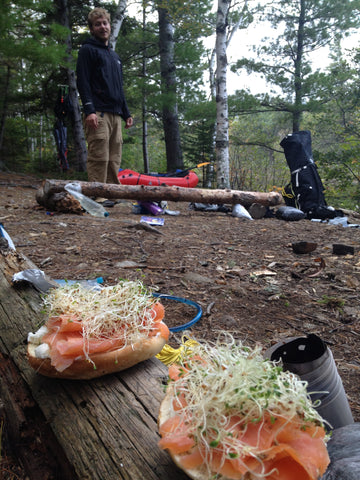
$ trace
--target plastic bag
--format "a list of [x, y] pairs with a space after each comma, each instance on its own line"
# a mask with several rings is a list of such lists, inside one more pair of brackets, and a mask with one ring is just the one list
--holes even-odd
[[236, 204], [233, 206], [232, 215], [233, 217], [244, 218], [246, 218], [250, 220], [254, 220], [253, 219], [248, 211], [245, 207], [240, 204]]
[[276, 212], [276, 217], [283, 220], [290, 221], [297, 221], [301, 220], [305, 218], [305, 213], [302, 211], [296, 208], [288, 206], [281, 206]]

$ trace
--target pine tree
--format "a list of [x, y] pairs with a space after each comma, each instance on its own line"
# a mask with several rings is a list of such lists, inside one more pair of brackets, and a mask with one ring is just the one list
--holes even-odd
[[278, 0], [267, 4], [262, 18], [268, 21], [278, 34], [273, 40], [265, 39], [257, 48], [257, 60], [243, 59], [237, 62], [237, 68], [246, 67], [249, 72], [260, 72], [271, 86], [281, 90], [280, 94], [271, 96], [266, 94], [261, 96], [262, 106], [274, 110], [288, 112], [292, 119], [292, 131], [300, 131], [303, 112], [309, 111], [316, 112], [326, 101], [330, 100], [328, 87], [332, 80], [316, 65], [312, 65], [311, 54], [321, 48], [327, 47], [331, 50], [341, 37], [348, 35], [354, 28], [358, 28], [360, 24], [360, 0]]
[[[0, 84], [2, 101], [0, 107], [0, 150], [5, 158], [4, 147], [6, 126], [9, 120], [13, 125], [15, 117], [18, 125], [22, 122], [25, 141], [20, 142], [11, 136], [12, 127], [9, 131], [9, 137], [7, 145], [20, 156], [26, 157], [31, 151], [32, 139], [29, 132], [29, 115], [34, 115], [42, 113], [46, 99], [42, 93], [49, 77], [58, 66], [65, 54], [65, 47], [63, 40], [68, 32], [55, 23], [47, 23], [47, 18], [52, 10], [52, 2], [45, 0], [34, 2], [27, 0], [21, 0], [17, 2], [5, 2], [1, 16], [0, 49], [0, 60], [1, 80]], [[14, 141], [18, 141], [18, 149], [14, 149]]]

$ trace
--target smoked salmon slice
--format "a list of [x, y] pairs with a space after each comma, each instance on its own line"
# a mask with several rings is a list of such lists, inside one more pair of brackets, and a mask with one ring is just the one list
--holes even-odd
[[159, 302], [155, 302], [151, 307], [151, 309], [150, 309], [153, 315], [153, 320], [157, 322], [161, 322], [164, 318], [165, 314], [165, 310], [164, 305]]
[[169, 384], [165, 399], [160, 408], [160, 417], [159, 431], [161, 438], [158, 445], [175, 456], [175, 462], [186, 471], [199, 469], [202, 475], [205, 465], [210, 478], [218, 477], [236, 480], [247, 478], [270, 480], [318, 480], [325, 472], [330, 461], [326, 446], [326, 434], [321, 417], [314, 409], [306, 391], [306, 385], [294, 375], [283, 371], [279, 366], [253, 354], [249, 348], [240, 351], [242, 357], [235, 356], [238, 352], [236, 344], [230, 342], [230, 349], [223, 342], [217, 350], [207, 345], [194, 348], [194, 355], [182, 358], [169, 366]]
[[297, 429], [292, 430], [291, 434], [289, 433], [289, 429], [287, 429], [286, 439], [282, 437], [284, 433], [280, 432], [277, 438], [279, 442], [283, 439], [286, 446], [293, 460], [303, 466], [310, 478], [317, 478], [325, 472], [328, 464], [328, 454], [324, 446], [323, 438], [316, 438], [312, 437], [307, 433]]
[[[84, 323], [77, 315], [65, 313], [57, 316], [50, 316], [46, 323], [48, 331], [43, 337], [41, 342], [49, 344], [50, 352], [51, 365], [61, 372], [71, 365], [78, 358], [86, 358], [90, 355], [114, 350], [126, 345], [126, 325], [121, 329], [117, 328], [116, 335], [112, 338], [88, 338], [84, 336]], [[147, 309], [150, 313], [151, 323], [147, 331], [149, 337], [159, 335], [163, 338], [167, 339], [170, 333], [168, 328], [162, 321], [165, 311], [163, 306], [160, 302], [156, 302]], [[144, 318], [147, 318], [145, 314]]]
[[195, 444], [194, 439], [188, 435], [188, 429], [184, 421], [180, 417], [176, 416], [172, 417], [162, 424], [160, 431], [163, 437], [159, 442], [161, 447], [165, 449], [167, 448], [176, 453], [181, 453], [188, 452]]
[[181, 465], [186, 469], [191, 469], [189, 470], [196, 468], [200, 466], [204, 463], [204, 458], [205, 458], [198, 447], [193, 447], [190, 452], [185, 454], [181, 456]]
[[59, 332], [63, 332], [82, 331], [83, 327], [83, 322], [76, 315], [65, 314], [54, 317], [50, 317], [47, 322], [47, 326], [49, 330], [58, 330]]

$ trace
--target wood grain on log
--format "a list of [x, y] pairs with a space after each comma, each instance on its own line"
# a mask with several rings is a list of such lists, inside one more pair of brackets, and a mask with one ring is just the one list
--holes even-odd
[[[159, 201], [166, 200], [176, 202], [186, 202], [212, 204], [240, 204], [246, 207], [251, 205], [257, 203], [267, 206], [274, 206], [283, 202], [282, 195], [277, 192], [259, 192], [241, 191], [226, 189], [218, 189], [212, 190], [208, 189], [188, 188], [173, 186], [157, 186], [105, 184], [94, 182], [76, 182], [80, 184], [82, 193], [89, 197], [101, 197], [111, 199], [126, 199], [144, 201]], [[64, 188], [69, 182], [61, 180], [45, 180], [42, 187], [42, 202], [48, 205], [48, 199], [53, 195], [64, 191]]]
[[[34, 267], [26, 258], [13, 251], [0, 255], [0, 354], [11, 360], [19, 377], [25, 384], [34, 403], [58, 443], [59, 451], [63, 451], [68, 464], [74, 472], [73, 476], [65, 475], [61, 478], [72, 480], [169, 480], [186, 480], [187, 476], [175, 466], [169, 455], [157, 446], [159, 438], [157, 420], [160, 402], [164, 396], [163, 383], [167, 375], [167, 368], [155, 358], [142, 363], [126, 371], [89, 381], [65, 381], [47, 378], [37, 374], [28, 364], [26, 354], [27, 334], [37, 330], [44, 318], [40, 293], [29, 284], [13, 285], [11, 280], [14, 273]], [[24, 424], [23, 412], [11, 407], [7, 416], [7, 428]], [[0, 395], [9, 399], [8, 391], [15, 386], [7, 385], [7, 378], [14, 378], [14, 374], [10, 377], [0, 379]]]

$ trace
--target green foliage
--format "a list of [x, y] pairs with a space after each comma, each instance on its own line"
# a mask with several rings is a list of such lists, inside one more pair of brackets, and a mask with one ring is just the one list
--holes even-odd
[[213, 141], [215, 133], [214, 130], [214, 118], [216, 115], [216, 106], [214, 101], [209, 102], [195, 102], [192, 107], [188, 108], [185, 117], [184, 127], [182, 132], [183, 146], [187, 161], [187, 166], [192, 166], [204, 162], [214, 162], [213, 153]]
[[[148, 145], [150, 161], [150, 168], [154, 170], [153, 166], [154, 162], [157, 170], [166, 171], [166, 165], [160, 165], [166, 159], [165, 146], [158, 147], [164, 140], [161, 121], [164, 108], [177, 103], [182, 132], [186, 132], [188, 128], [185, 117], [189, 118], [188, 112], [190, 108], [204, 101], [206, 92], [202, 88], [204, 70], [206, 66], [203, 60], [204, 50], [203, 44], [198, 38], [199, 32], [203, 32], [206, 25], [203, 16], [199, 16], [199, 11], [206, 2], [200, 2], [195, 8], [194, 4], [186, 3], [183, 8], [175, 9], [176, 5], [171, 4], [170, 11], [171, 19], [175, 15], [177, 19], [174, 36], [175, 41], [176, 91], [161, 92], [161, 85], [159, 49], [159, 35], [157, 22], [147, 21], [145, 27], [139, 22], [134, 19], [125, 19], [121, 32], [121, 37], [117, 43], [117, 51], [123, 61], [125, 88], [128, 103], [137, 125], [144, 120], [142, 110], [146, 110], [145, 119], [148, 123], [149, 141]], [[158, 135], [157, 147], [155, 151], [151, 152], [152, 144], [156, 135]], [[183, 147], [187, 156], [187, 140], [182, 136]], [[193, 27], [189, 28], [187, 24], [193, 14]], [[138, 157], [142, 158], [141, 148], [139, 144]], [[127, 162], [125, 152], [123, 164]], [[134, 164], [139, 164], [139, 160], [134, 160]], [[141, 139], [141, 133], [138, 129], [139, 139]], [[197, 21], [203, 26], [196, 26]], [[160, 151], [162, 158], [158, 159]], [[137, 148], [133, 144], [132, 149]]]
[[[263, 191], [283, 187], [290, 179], [290, 173], [279, 142], [292, 130], [293, 116], [302, 113], [301, 129], [309, 129], [312, 133], [314, 157], [324, 184], [327, 203], [338, 208], [357, 208], [360, 202], [360, 49], [354, 49], [351, 60], [345, 61], [338, 39], [358, 25], [360, 0], [278, 0], [274, 2], [262, 2], [260, 6], [268, 6], [262, 16], [274, 26], [274, 38], [257, 44], [258, 57], [239, 60], [236, 67], [263, 74], [270, 83], [268, 90], [256, 96], [242, 90], [229, 97], [230, 133], [230, 173], [232, 188]], [[125, 90], [130, 109], [135, 119], [135, 127], [124, 132], [122, 167], [143, 171], [142, 132], [142, 109], [146, 106], [146, 119], [148, 123], [148, 152], [151, 171], [166, 172], [166, 159], [161, 112], [162, 107], [175, 99], [161, 95], [157, 15], [149, 15], [160, 6], [167, 9], [175, 27], [175, 55], [178, 109], [185, 166], [190, 167], [204, 161], [214, 164], [213, 147], [216, 112], [214, 103], [207, 100], [204, 81], [208, 58], [201, 37], [214, 33], [215, 15], [210, 13], [213, 1], [159, 0], [155, 2], [144, 2], [147, 6], [145, 28], [138, 19], [128, 17], [124, 20], [117, 45], [117, 50], [124, 64]], [[59, 24], [57, 2], [20, 0], [16, 2], [4, 2], [0, 24], [0, 111], [6, 120], [3, 131], [2, 160], [9, 170], [38, 172], [53, 171], [61, 178], [52, 130], [58, 86], [67, 83], [65, 67], [75, 64], [75, 58], [81, 42], [89, 35], [86, 22], [88, 11], [101, 3], [69, 1], [73, 54], [71, 62], [65, 43], [70, 31]], [[311, 63], [311, 52], [325, 44], [331, 47], [332, 63], [326, 71]], [[229, 26], [234, 25], [243, 14], [241, 27], [246, 27], [254, 18], [259, 23], [261, 19], [248, 10], [233, 8], [228, 15]], [[301, 62], [296, 64], [301, 5], [306, 7]], [[75, 158], [71, 121], [67, 120], [70, 165]], [[113, 2], [101, 2], [114, 15], [117, 4]], [[295, 85], [300, 88], [300, 97], [296, 98]], [[68, 172], [65, 177], [71, 178], [72, 172]]]
[[184, 32], [188, 40], [197, 41], [200, 36], [206, 36], [212, 34], [213, 30], [209, 24], [208, 19], [212, 4], [211, 0], [199, 0], [195, 2], [187, 0], [157, 0], [154, 4], [155, 7], [164, 9], [168, 11], [171, 21], [178, 31]]
[[345, 61], [339, 54], [333, 57], [333, 61], [328, 70], [332, 80], [329, 90], [331, 94], [331, 98], [324, 106], [321, 112], [306, 117], [306, 125], [313, 133], [313, 151], [326, 191], [327, 202], [340, 208], [358, 208], [359, 203], [360, 173], [360, 100], [359, 92], [360, 84], [357, 63], [357, 53], [355, 49], [351, 61]]
[[[2, 19], [2, 28], [0, 34], [0, 70], [4, 75], [0, 84], [0, 95], [2, 99], [0, 116], [5, 119], [2, 129], [3, 140], [0, 146], [5, 165], [12, 169], [24, 169], [34, 167], [34, 148], [43, 148], [32, 135], [34, 129], [38, 124], [37, 113], [45, 114], [44, 107], [45, 99], [43, 86], [48, 84], [53, 72], [58, 69], [66, 55], [66, 49], [64, 41], [69, 32], [58, 24], [47, 22], [48, 16], [53, 14], [54, 3], [50, 1], [43, 1], [35, 2], [28, 0], [21, 0], [15, 3], [5, 3], [6, 15]], [[43, 151], [39, 151], [39, 158], [44, 159]], [[52, 138], [51, 129], [47, 133], [47, 138]], [[6, 22], [3, 21], [6, 16]], [[53, 145], [51, 149], [54, 152]]]
[[206, 66], [202, 58], [204, 48], [201, 41], [195, 41], [194, 30], [186, 30], [181, 22], [177, 27], [175, 34], [175, 57], [177, 84], [176, 98], [172, 92], [164, 94], [160, 90], [160, 74], [158, 32], [158, 25], [150, 21], [146, 23], [146, 27], [144, 30], [141, 24], [134, 19], [125, 18], [121, 34], [121, 41], [118, 41], [116, 49], [123, 62], [125, 75], [124, 74], [125, 88], [129, 105], [139, 109], [144, 98], [146, 98], [147, 108], [149, 112], [159, 118], [164, 105], [168, 105], [177, 100], [179, 107], [179, 114], [185, 113], [190, 104], [204, 99], [205, 92], [200, 88], [203, 84], [203, 74]]
[[3, 159], [11, 158], [12, 160], [11, 164], [6, 162], [5, 163], [9, 169], [16, 172], [25, 170], [30, 158], [30, 149], [28, 143], [28, 137], [26, 129], [29, 125], [23, 118], [9, 118], [6, 123], [6, 127], [4, 133]]
[[270, 191], [276, 188], [280, 189], [290, 181], [290, 175], [283, 152], [278, 142], [285, 136], [287, 121], [286, 116], [273, 113], [260, 113], [252, 116], [238, 116], [231, 122], [229, 135], [230, 141], [230, 179], [232, 188], [242, 190]]
[[[121, 168], [128, 168], [140, 172], [144, 172], [142, 145], [142, 132], [139, 124], [136, 123], [135, 126], [128, 130], [124, 130], [123, 137], [124, 141]], [[162, 125], [157, 121], [150, 117], [149, 121], [148, 136], [147, 140], [148, 144], [149, 167], [151, 172], [166, 172], [166, 161], [165, 146], [162, 137]]]
[[240, 59], [234, 68], [244, 68], [249, 72], [257, 72], [263, 74], [269, 84], [277, 87], [281, 92], [281, 99], [260, 95], [259, 99], [266, 108], [285, 111], [291, 113], [293, 120], [293, 130], [300, 129], [301, 115], [307, 111], [312, 112], [321, 111], [322, 107], [330, 98], [331, 78], [313, 64], [311, 54], [323, 47], [335, 48], [338, 44], [338, 39], [342, 36], [346, 36], [351, 30], [359, 26], [360, 1], [356, 0], [279, 0], [265, 5], [262, 17], [268, 21], [273, 28], [273, 38], [264, 39], [256, 49], [257, 53], [256, 59]]

